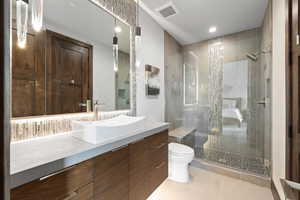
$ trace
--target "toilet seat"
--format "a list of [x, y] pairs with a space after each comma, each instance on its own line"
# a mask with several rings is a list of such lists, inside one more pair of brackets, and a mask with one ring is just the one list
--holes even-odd
[[176, 143], [170, 143], [169, 146], [169, 152], [171, 155], [180, 157], [181, 156], [189, 156], [194, 155], [194, 150], [191, 148], [185, 145], [180, 144]]

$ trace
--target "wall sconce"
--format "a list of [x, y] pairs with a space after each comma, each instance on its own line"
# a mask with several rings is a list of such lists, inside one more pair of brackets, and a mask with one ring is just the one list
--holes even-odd
[[142, 62], [142, 57], [141, 38], [142, 30], [139, 24], [139, 11], [140, 7], [139, 4], [139, 0], [137, 0], [136, 3], [136, 19], [135, 36], [135, 45], [136, 55], [136, 59], [135, 64], [136, 68], [139, 68]]

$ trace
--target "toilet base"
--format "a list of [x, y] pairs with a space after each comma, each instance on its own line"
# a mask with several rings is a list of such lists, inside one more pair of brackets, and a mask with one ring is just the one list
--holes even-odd
[[174, 163], [170, 162], [169, 167], [169, 175], [168, 179], [169, 179], [176, 182], [185, 183], [189, 182], [190, 180], [188, 168], [188, 164], [176, 163]]

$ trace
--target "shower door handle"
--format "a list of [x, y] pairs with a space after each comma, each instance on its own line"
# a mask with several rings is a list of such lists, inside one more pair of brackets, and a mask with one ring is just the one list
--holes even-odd
[[262, 105], [263, 105], [265, 108], [267, 103], [265, 97], [263, 100], [257, 102], [257, 104]]

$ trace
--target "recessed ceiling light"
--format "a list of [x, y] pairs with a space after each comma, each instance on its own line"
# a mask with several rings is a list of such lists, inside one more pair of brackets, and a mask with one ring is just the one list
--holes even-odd
[[71, 2], [70, 0], [69, 5], [74, 8], [76, 7], [76, 3], [72, 1]]
[[217, 27], [213, 26], [214, 27], [210, 27], [209, 30], [210, 33], [215, 33], [217, 31]]
[[115, 28], [115, 32], [118, 33], [122, 32], [122, 28], [120, 26], [116, 26]]

